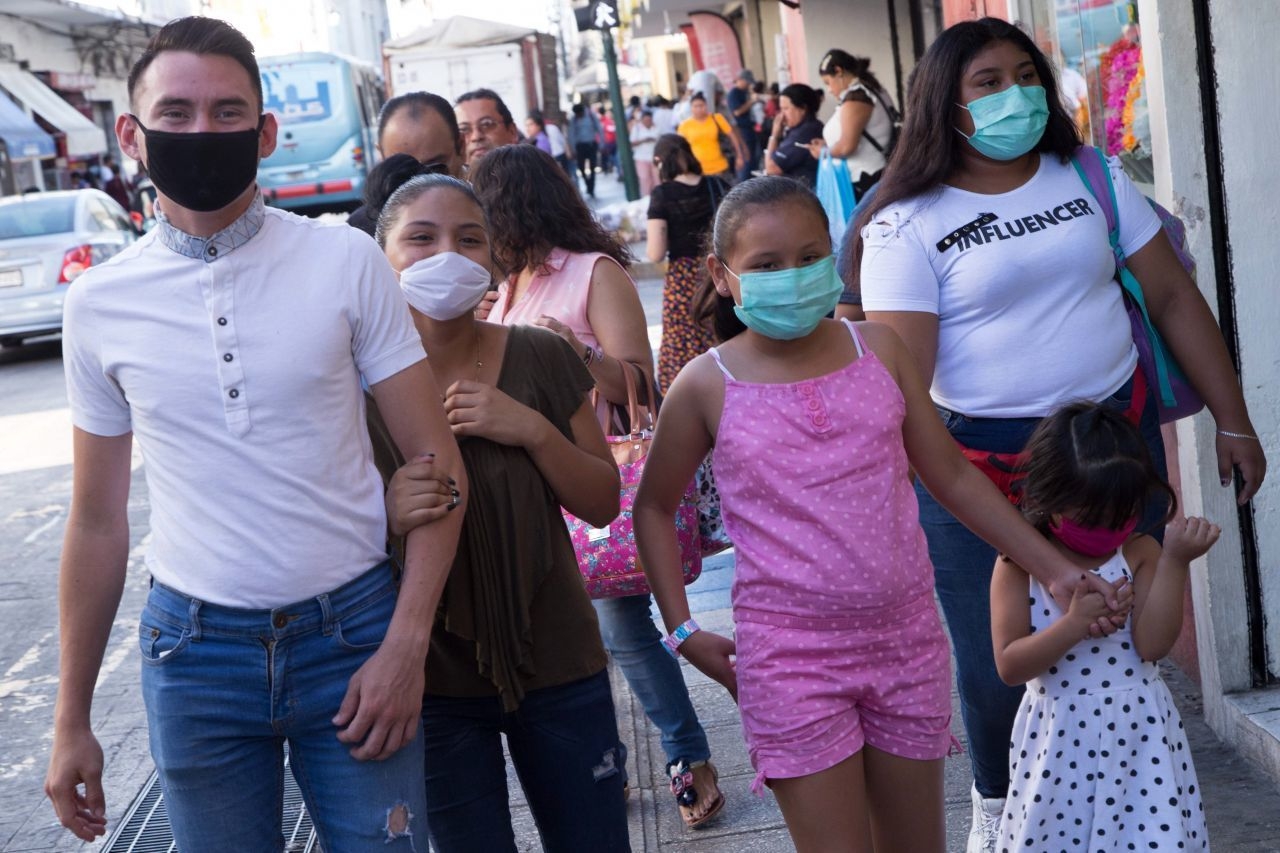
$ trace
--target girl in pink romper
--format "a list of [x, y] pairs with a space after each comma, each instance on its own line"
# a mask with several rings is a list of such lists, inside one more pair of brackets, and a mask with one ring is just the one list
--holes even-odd
[[[726, 196], [717, 217], [708, 269], [717, 292], [716, 326], [722, 345], [689, 363], [672, 385], [663, 407], [633, 515], [642, 561], [669, 631], [668, 645], [736, 695], [756, 779], [752, 789], [768, 784], [777, 797], [797, 850], [944, 851], [942, 761], [952, 744], [949, 652], [933, 598], [932, 572], [911, 483], [913, 468], [945, 506], [999, 548], [1044, 567], [1070, 573], [1070, 567], [971, 464], [965, 461], [941, 424], [905, 345], [884, 325], [826, 320], [842, 288], [835, 275], [824, 212], [811, 192], [784, 177], [746, 181]], [[700, 629], [689, 619], [672, 520], [681, 494], [701, 459], [711, 448], [724, 519], [738, 556], [732, 603], [737, 642]]]

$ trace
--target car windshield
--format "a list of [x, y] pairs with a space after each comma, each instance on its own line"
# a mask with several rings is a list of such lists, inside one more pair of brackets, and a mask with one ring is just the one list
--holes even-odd
[[0, 205], [0, 239], [33, 237], [73, 231], [75, 203], [74, 197], [44, 198], [34, 197]]

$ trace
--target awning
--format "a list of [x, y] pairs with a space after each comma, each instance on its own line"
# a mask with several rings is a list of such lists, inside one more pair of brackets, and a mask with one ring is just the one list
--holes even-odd
[[707, 10], [719, 12], [724, 5], [723, 0], [648, 0], [633, 14], [632, 25], [632, 37], [640, 38], [679, 34], [681, 25], [689, 23], [688, 13], [692, 11]]
[[8, 154], [11, 160], [37, 159], [56, 156], [56, 146], [54, 140], [14, 103], [6, 97], [0, 94], [0, 138], [6, 143]]
[[66, 137], [67, 155], [71, 157], [90, 156], [105, 153], [107, 149], [107, 140], [104, 132], [60, 96], [28, 72], [11, 65], [0, 65], [0, 85], [14, 97], [64, 133]]
[[[608, 74], [606, 64], [602, 61], [597, 61], [573, 74], [568, 83], [577, 92], [594, 91], [608, 88]], [[651, 70], [620, 63], [617, 67], [620, 84], [624, 86], [637, 86], [648, 85], [651, 81]]]
[[383, 53], [387, 55], [430, 48], [455, 48], [496, 45], [517, 42], [538, 32], [533, 29], [463, 16], [453, 16], [439, 20], [406, 36], [385, 42], [383, 46]]

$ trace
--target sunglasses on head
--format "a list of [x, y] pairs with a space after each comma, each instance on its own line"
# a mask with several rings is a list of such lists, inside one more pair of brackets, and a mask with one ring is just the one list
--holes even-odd
[[445, 175], [449, 174], [448, 166], [445, 162], [435, 161], [421, 164], [418, 173], [422, 175], [435, 174], [440, 174]]

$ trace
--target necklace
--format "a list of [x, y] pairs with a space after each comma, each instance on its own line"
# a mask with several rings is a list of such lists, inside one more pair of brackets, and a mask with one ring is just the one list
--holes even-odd
[[[479, 325], [473, 324], [474, 335], [475, 339], [474, 346], [474, 361], [475, 369], [473, 378], [478, 383], [480, 379], [480, 374], [483, 363], [480, 357], [480, 351], [481, 337]], [[443, 403], [446, 399], [446, 395], [442, 388], [441, 399]]]
[[479, 325], [472, 325], [475, 333], [475, 374], [474, 378], [478, 382], [480, 378], [480, 372], [483, 365], [480, 356], [481, 333]]

